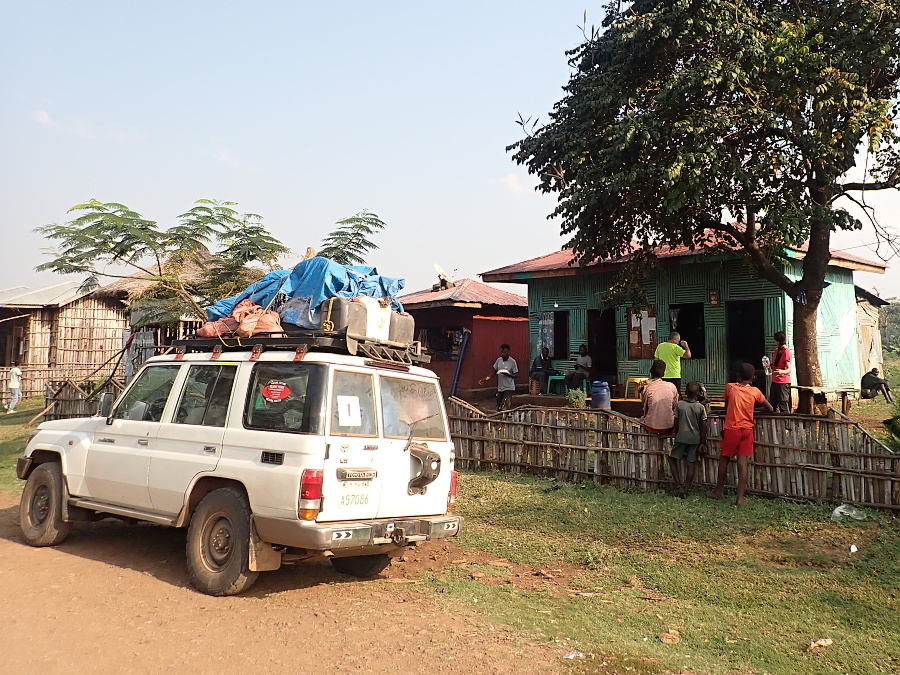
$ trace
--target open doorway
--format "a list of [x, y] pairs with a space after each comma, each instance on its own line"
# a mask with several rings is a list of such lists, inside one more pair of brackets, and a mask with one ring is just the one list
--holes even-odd
[[591, 380], [604, 380], [612, 384], [617, 384], [617, 360], [615, 314], [614, 309], [606, 309], [602, 310], [588, 310], [587, 316], [588, 352], [592, 360]]
[[726, 301], [726, 338], [728, 373], [729, 381], [735, 381], [738, 367], [744, 362], [753, 364], [757, 370], [757, 383], [762, 383], [765, 378], [760, 378], [761, 368], [761, 359], [765, 355], [764, 300]]

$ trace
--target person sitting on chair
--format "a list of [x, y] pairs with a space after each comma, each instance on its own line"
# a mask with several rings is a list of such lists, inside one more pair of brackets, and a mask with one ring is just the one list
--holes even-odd
[[536, 357], [533, 362], [529, 373], [529, 377], [538, 382], [540, 394], [547, 394], [547, 381], [549, 376], [558, 374], [557, 370], [553, 369], [548, 347], [542, 347], [540, 355]]
[[871, 370], [862, 377], [860, 386], [862, 399], [875, 399], [878, 393], [883, 394], [888, 403], [893, 403], [893, 399], [888, 382], [884, 379], [879, 377], [879, 371], [876, 367]]
[[579, 355], [575, 360], [575, 371], [566, 375], [565, 379], [565, 383], [568, 389], [577, 389], [581, 387], [582, 383], [590, 377], [590, 372], [592, 365], [592, 359], [588, 354], [586, 345], [579, 346]]

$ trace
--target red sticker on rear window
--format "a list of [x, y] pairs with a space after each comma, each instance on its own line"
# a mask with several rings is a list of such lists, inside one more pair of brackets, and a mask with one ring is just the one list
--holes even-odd
[[285, 400], [291, 395], [291, 391], [286, 383], [278, 381], [272, 381], [262, 388], [261, 394], [267, 401], [274, 402]]

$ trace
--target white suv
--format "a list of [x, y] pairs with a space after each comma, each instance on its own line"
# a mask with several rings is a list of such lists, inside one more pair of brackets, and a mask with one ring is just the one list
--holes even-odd
[[452, 514], [456, 490], [453, 450], [437, 378], [432, 372], [403, 362], [291, 348], [278, 350], [184, 352], [150, 359], [110, 411], [110, 401], [101, 403], [101, 416], [43, 422], [31, 436], [16, 469], [20, 479], [27, 479], [20, 506], [20, 522], [25, 541], [34, 546], [57, 545], [67, 537], [73, 521], [117, 517], [188, 528], [186, 557], [191, 580], [198, 590], [214, 595], [232, 595], [249, 588], [261, 571], [274, 570], [284, 563], [325, 553], [337, 571], [361, 577], [376, 574], [389, 564], [391, 555], [418, 541], [457, 536], [463, 519]]

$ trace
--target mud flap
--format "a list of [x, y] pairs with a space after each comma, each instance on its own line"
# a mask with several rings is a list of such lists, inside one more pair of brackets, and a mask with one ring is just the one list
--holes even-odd
[[251, 518], [249, 557], [249, 567], [250, 571], [273, 571], [280, 568], [282, 560], [282, 555], [280, 551], [276, 551], [269, 543], [264, 542], [260, 539], [255, 526]]
[[421, 494], [425, 494], [426, 490], [426, 486], [436, 480], [440, 473], [441, 465], [441, 458], [439, 454], [429, 449], [427, 445], [422, 443], [410, 443], [409, 448], [410, 455], [421, 464], [421, 470], [409, 481], [408, 488], [409, 495]]

